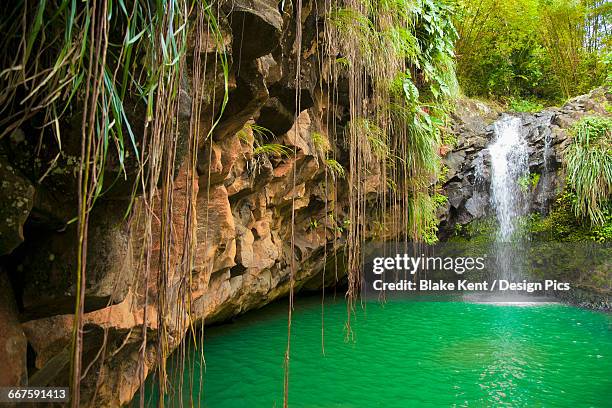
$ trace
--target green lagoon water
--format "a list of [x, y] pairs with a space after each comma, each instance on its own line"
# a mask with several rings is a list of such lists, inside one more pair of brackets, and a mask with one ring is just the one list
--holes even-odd
[[[392, 300], [385, 304], [371, 302], [356, 312], [352, 321], [353, 341], [345, 341], [346, 305], [341, 301], [327, 300], [325, 306], [325, 356], [321, 346], [321, 299], [298, 299], [294, 313], [290, 371], [290, 407], [484, 407], [501, 406], [526, 407], [612, 407], [612, 319], [610, 314], [589, 311], [558, 304], [516, 306], [428, 300]], [[201, 368], [199, 362], [185, 372], [185, 383], [182, 396], [176, 390], [166, 401], [171, 405], [177, 406], [179, 398], [190, 400], [189, 375], [196, 379], [192, 396], [196, 404], [210, 408], [282, 407], [283, 385], [283, 359], [286, 343], [286, 303], [270, 306], [242, 317], [234, 323], [206, 329], [205, 344], [206, 368], [201, 395], [197, 385]], [[147, 396], [147, 406], [156, 405], [154, 392]], [[193, 355], [197, 351], [190, 349], [187, 353]]]

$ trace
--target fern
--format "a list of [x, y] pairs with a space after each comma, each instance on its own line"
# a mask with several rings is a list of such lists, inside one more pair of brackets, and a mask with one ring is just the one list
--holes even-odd
[[257, 146], [253, 151], [253, 156], [265, 155], [269, 157], [271, 156], [282, 157], [288, 157], [292, 155], [293, 151], [289, 147], [279, 144], [273, 143], [265, 144]]
[[341, 164], [335, 160], [329, 158], [325, 160], [325, 162], [326, 167], [330, 170], [334, 179], [344, 179], [345, 177], [345, 170]]
[[330, 144], [327, 138], [322, 134], [318, 132], [313, 132], [311, 135], [311, 139], [315, 150], [320, 157], [324, 157], [325, 155], [331, 148]]

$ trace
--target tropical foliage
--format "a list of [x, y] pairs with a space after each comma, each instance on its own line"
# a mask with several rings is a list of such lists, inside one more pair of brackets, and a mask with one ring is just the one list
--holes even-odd
[[458, 72], [463, 89], [469, 96], [536, 98], [549, 102], [554, 102], [587, 92], [594, 87], [603, 84], [610, 75], [610, 61], [612, 25], [612, 4], [604, 0], [458, 0], [459, 5], [456, 22], [460, 37], [457, 43], [458, 63]]
[[606, 221], [606, 207], [609, 207], [609, 202], [612, 195], [612, 119], [600, 117], [585, 117], [576, 123], [573, 130], [573, 140], [566, 153], [568, 184], [576, 195], [573, 201], [573, 209], [576, 216], [588, 219], [592, 224], [601, 225]]
[[541, 241], [562, 242], [612, 242], [612, 205], [609, 203], [601, 208], [603, 217], [602, 223], [598, 225], [591, 225], [575, 215], [574, 208], [577, 198], [576, 194], [572, 192], [564, 192], [557, 199], [553, 205], [550, 212], [547, 216], [542, 216], [538, 214], [531, 215], [525, 224], [525, 232], [529, 234], [533, 240]]
[[[392, 231], [408, 240], [433, 242], [437, 226], [436, 212], [437, 206], [432, 197], [435, 192], [435, 183], [440, 167], [438, 149], [449, 109], [458, 90], [454, 62], [454, 44], [457, 34], [452, 21], [453, 9], [450, 2], [427, 0], [350, 0], [331, 5], [326, 26], [327, 52], [336, 61], [327, 83], [337, 83], [340, 76], [348, 78], [349, 117], [344, 136], [349, 160], [346, 177], [350, 189], [347, 240], [348, 297], [350, 311], [359, 292], [360, 280], [361, 246], [368, 235], [368, 227], [380, 231]], [[369, 182], [372, 178], [378, 179], [379, 211], [377, 215], [366, 214]], [[393, 212], [393, 217], [386, 219], [386, 211]]]

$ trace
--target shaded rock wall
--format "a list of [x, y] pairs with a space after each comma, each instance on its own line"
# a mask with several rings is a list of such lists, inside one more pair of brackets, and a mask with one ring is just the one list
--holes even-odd
[[19, 321], [17, 308], [8, 277], [0, 270], [0, 300], [0, 330], [0, 364], [3, 370], [0, 370], [0, 386], [8, 386], [23, 385], [27, 384], [27, 369], [26, 364], [27, 342], [26, 337]]
[[[281, 15], [274, 1], [236, 1], [220, 10], [220, 25], [230, 67], [228, 104], [210, 138], [200, 141], [197, 168], [197, 241], [195, 267], [190, 278], [191, 304], [186, 308], [186, 284], [178, 274], [184, 234], [188, 184], [186, 164], [182, 163], [192, 101], [190, 67], [186, 69], [178, 119], [177, 164], [173, 208], [173, 252], [166, 298], [169, 307], [163, 318], [169, 330], [168, 347], [173, 351], [184, 338], [187, 308], [196, 321], [218, 322], [264, 305], [288, 293], [291, 264], [292, 202], [295, 206], [295, 243], [296, 287], [320, 288], [325, 251], [330, 266], [335, 262], [334, 250], [342, 248], [343, 238], [337, 227], [343, 223], [347, 201], [345, 181], [326, 183], [324, 159], [312, 139], [313, 131], [328, 137], [321, 122], [327, 114], [334, 115], [340, 127], [346, 120], [342, 106], [328, 105], [325, 88], [320, 86], [316, 52], [302, 57], [300, 113], [295, 102], [294, 19], [290, 7]], [[27, 381], [31, 386], [68, 385], [70, 345], [75, 298], [76, 242], [76, 186], [80, 137], [77, 126], [69, 120], [62, 124], [65, 137], [61, 153], [51, 140], [43, 140], [42, 155], [32, 129], [25, 127], [0, 142], [0, 170], [4, 182], [0, 216], [8, 220], [0, 230], [2, 262], [1, 292], [14, 297], [17, 307], [0, 310], [7, 323], [7, 357], [16, 364], [6, 382]], [[131, 218], [125, 219], [136, 169], [127, 168], [127, 177], [120, 177], [115, 157], [108, 157], [108, 192], [98, 201], [90, 217], [86, 289], [82, 405], [117, 406], [128, 403], [139, 388], [142, 329], [146, 314], [148, 342], [144, 354], [146, 373], [154, 367], [158, 348], [155, 342], [159, 313], [151, 300], [157, 296], [157, 251], [153, 255], [147, 290], [150, 302], [144, 301], [146, 283], [142, 263], [144, 202], [137, 198]], [[202, 134], [207, 134], [223, 97], [223, 78], [220, 64], [208, 63], [202, 99], [205, 117]], [[304, 2], [303, 51], [316, 48], [317, 19], [313, 15], [314, 3]], [[296, 150], [296, 155], [254, 154], [257, 146], [264, 143], [279, 143]], [[200, 47], [201, 55], [211, 61], [222, 51], [210, 40]], [[134, 123], [143, 123], [144, 111], [138, 101], [128, 101]], [[153, 243], [159, 242], [159, 220], [153, 220]], [[337, 219], [325, 224], [332, 207]], [[257, 134], [257, 126], [268, 128], [272, 133]], [[340, 157], [343, 147], [330, 145]], [[31, 351], [26, 360], [26, 337]], [[336, 284], [334, 276], [327, 283]]]

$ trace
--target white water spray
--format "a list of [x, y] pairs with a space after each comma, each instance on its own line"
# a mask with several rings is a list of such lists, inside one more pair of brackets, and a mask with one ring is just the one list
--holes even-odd
[[491, 199], [499, 225], [497, 236], [497, 242], [509, 242], [515, 230], [518, 219], [526, 210], [519, 185], [519, 179], [529, 174], [527, 143], [522, 132], [522, 122], [520, 118], [505, 115], [494, 124], [495, 140], [489, 147], [489, 151], [491, 159]]
[[494, 248], [497, 278], [516, 280], [522, 276], [521, 262], [515, 262], [521, 259], [522, 253], [522, 244], [519, 240], [513, 239], [519, 218], [526, 213], [526, 207], [519, 183], [520, 178], [529, 175], [528, 154], [527, 144], [522, 131], [522, 122], [520, 118], [506, 115], [494, 124], [495, 140], [488, 147], [491, 159], [491, 204], [495, 211], [498, 223], [498, 228]]

